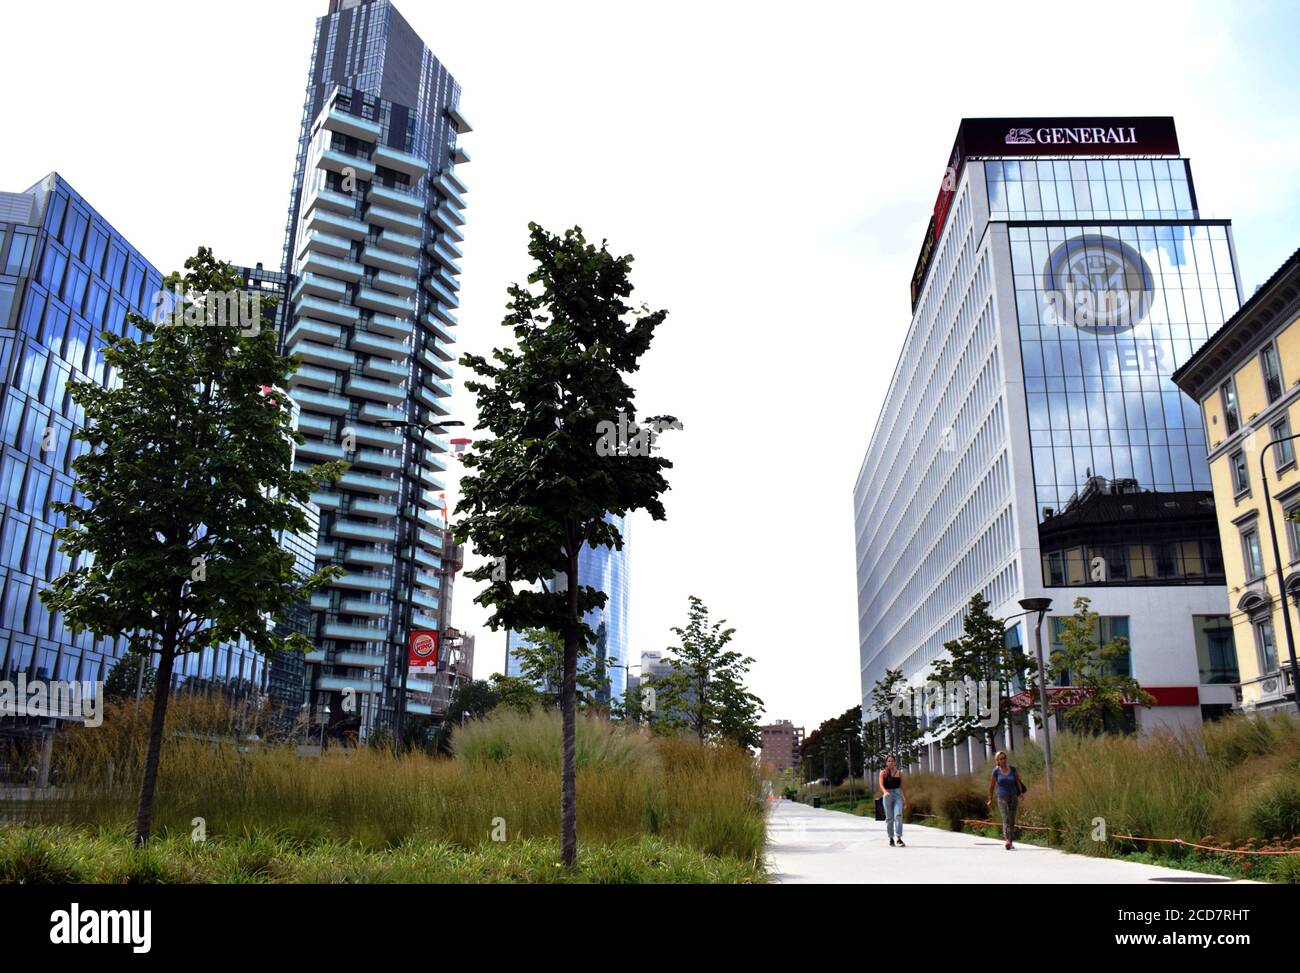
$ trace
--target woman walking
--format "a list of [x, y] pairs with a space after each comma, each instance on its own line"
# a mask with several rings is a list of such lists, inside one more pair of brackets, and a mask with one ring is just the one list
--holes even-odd
[[903, 827], [902, 814], [908, 803], [903, 773], [897, 769], [897, 763], [895, 757], [891, 755], [887, 757], [885, 767], [879, 772], [879, 784], [883, 793], [883, 801], [890, 846], [905, 847], [902, 837]]
[[990, 778], [988, 805], [991, 809], [995, 793], [1001, 815], [1005, 849], [1012, 850], [1015, 833], [1015, 821], [1019, 797], [1027, 789], [1020, 779], [1017, 769], [1009, 765], [1006, 751], [997, 751], [996, 762]]

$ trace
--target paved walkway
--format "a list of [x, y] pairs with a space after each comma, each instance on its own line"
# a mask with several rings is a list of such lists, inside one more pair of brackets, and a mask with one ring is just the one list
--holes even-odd
[[1014, 851], [1007, 851], [1000, 840], [910, 824], [904, 825], [905, 848], [890, 848], [884, 822], [784, 800], [769, 802], [768, 859], [774, 881], [782, 883], [887, 884], [932, 883], [977, 884], [1028, 883], [1095, 884], [1163, 883], [1225, 884], [1231, 880], [1215, 876], [1117, 860], [1070, 854], [1053, 849], [1017, 842]]

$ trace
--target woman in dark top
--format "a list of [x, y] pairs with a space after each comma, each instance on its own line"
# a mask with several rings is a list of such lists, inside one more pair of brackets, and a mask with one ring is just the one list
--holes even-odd
[[990, 777], [988, 806], [991, 808], [995, 792], [1002, 819], [1005, 849], [1013, 850], [1015, 819], [1022, 785], [1016, 768], [1009, 765], [1006, 751], [997, 751], [995, 766]]
[[902, 815], [907, 802], [904, 774], [898, 770], [895, 757], [891, 755], [887, 757], [885, 767], [879, 774], [879, 784], [883, 793], [883, 802], [886, 818], [887, 830], [891, 846], [905, 847], [902, 837]]

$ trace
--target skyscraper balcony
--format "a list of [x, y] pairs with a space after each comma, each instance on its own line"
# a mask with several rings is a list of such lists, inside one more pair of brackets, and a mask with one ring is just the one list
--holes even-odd
[[296, 446], [296, 454], [321, 462], [335, 461], [346, 459], [346, 453], [340, 446], [308, 437], [304, 443]]
[[410, 354], [410, 343], [397, 340], [370, 332], [356, 329], [352, 334], [350, 341], [350, 347], [357, 351], [378, 355], [397, 361], [405, 361]]
[[348, 287], [342, 282], [315, 274], [308, 273], [301, 276], [292, 293], [291, 299], [297, 304], [303, 296], [319, 296], [332, 301], [340, 301], [346, 299]]
[[372, 180], [375, 174], [375, 164], [371, 161], [345, 153], [336, 149], [325, 147], [320, 150], [315, 161], [315, 167], [345, 175], [353, 173], [358, 180], [368, 181]]
[[419, 274], [419, 259], [411, 255], [368, 245], [362, 252], [361, 259], [364, 264], [386, 270], [413, 275]]
[[[377, 567], [384, 567], [392, 563], [393, 556], [390, 552], [373, 548], [353, 545], [345, 547], [342, 553], [342, 560], [350, 564], [359, 564]], [[328, 557], [337, 557], [337, 554], [329, 554]]]
[[434, 590], [439, 590], [441, 586], [441, 580], [437, 575], [427, 572], [416, 570], [414, 574], [414, 581], [417, 586]]
[[406, 365], [393, 362], [385, 358], [377, 357], [371, 357], [363, 366], [363, 371], [366, 375], [394, 382], [401, 382], [406, 380], [408, 370]]
[[391, 526], [379, 526], [367, 522], [341, 518], [336, 520], [331, 530], [332, 536], [350, 540], [370, 541], [376, 543], [391, 543], [393, 539], [393, 531]]
[[[338, 374], [331, 369], [302, 364], [289, 378], [287, 384], [290, 391], [300, 386], [306, 385], [324, 389], [332, 389]], [[301, 454], [303, 450], [300, 445], [296, 450]]]
[[365, 238], [369, 231], [368, 225], [354, 217], [331, 211], [317, 208], [309, 213], [307, 219], [308, 231], [315, 231], [329, 235], [359, 240]]
[[357, 200], [353, 196], [330, 189], [323, 185], [318, 185], [311, 192], [307, 200], [307, 210], [319, 208], [340, 213], [346, 216], [354, 216]]
[[[341, 623], [329, 623], [324, 628], [323, 635], [342, 640], [366, 642], [381, 642], [386, 640], [387, 627], [382, 625], [373, 626], [345, 625]], [[383, 653], [374, 653], [343, 650], [337, 652], [335, 656], [336, 664], [355, 668], [380, 669], [385, 665], [386, 660]], [[341, 634], [347, 630], [351, 630], [352, 634]]]
[[457, 145], [452, 148], [452, 161], [456, 164], [464, 164], [471, 162], [471, 155], [465, 147]]
[[359, 310], [355, 307], [334, 301], [325, 300], [312, 296], [305, 296], [294, 301], [294, 314], [323, 318], [330, 321], [345, 323], [355, 322], [359, 317]]
[[398, 489], [397, 482], [394, 478], [364, 474], [349, 470], [337, 481], [339, 488], [355, 492], [390, 495], [396, 493]]
[[387, 405], [368, 402], [361, 406], [359, 413], [360, 419], [377, 422], [402, 422], [406, 420], [406, 416], [403, 410]]
[[[418, 629], [437, 630], [438, 624], [438, 620], [434, 617], [417, 610], [412, 612], [412, 626]], [[414, 702], [408, 704], [408, 710], [412, 710], [415, 707], [428, 704], [422, 704]]]
[[370, 188], [367, 199], [372, 203], [381, 203], [417, 214], [423, 213], [425, 203], [423, 197], [417, 194], [374, 183]]
[[316, 689], [321, 692], [350, 692], [358, 694], [372, 695], [381, 692], [383, 686], [376, 680], [371, 679], [368, 675], [348, 676], [327, 676], [323, 675], [318, 677], [315, 682]]
[[362, 449], [355, 452], [352, 465], [356, 468], [367, 468], [378, 469], [382, 471], [395, 472], [401, 469], [402, 465], [400, 457], [395, 453], [388, 453], [371, 449]]
[[341, 335], [341, 330], [337, 325], [308, 318], [299, 318], [286, 337], [286, 343], [291, 345], [300, 340], [306, 338], [326, 344], [333, 344]]
[[297, 340], [286, 347], [287, 354], [296, 356], [303, 362], [346, 371], [356, 363], [356, 356], [351, 351], [326, 346], [303, 340]]
[[397, 516], [398, 511], [397, 504], [387, 501], [359, 498], [354, 498], [351, 503], [349, 512], [358, 515], [362, 515], [380, 520], [389, 520]]
[[422, 483], [428, 488], [440, 491], [445, 490], [445, 484], [443, 480], [435, 475], [431, 470], [424, 466], [418, 466], [418, 476]]
[[[432, 339], [432, 350], [437, 357], [446, 361], [455, 361], [458, 357], [455, 351], [450, 345], [456, 341], [453, 335], [446, 340], [436, 337]], [[426, 345], [430, 339], [426, 338]]]
[[463, 210], [466, 205], [464, 198], [444, 172], [438, 179], [435, 185], [437, 190], [445, 197], [452, 208], [458, 211]]
[[377, 122], [346, 112], [332, 104], [326, 111], [320, 125], [328, 130], [351, 136], [359, 140], [372, 143], [377, 141], [382, 133], [382, 126]]
[[355, 375], [349, 375], [347, 382], [347, 390], [350, 395], [384, 402], [393, 403], [404, 401], [406, 397], [405, 390], [400, 386], [373, 379]]
[[429, 331], [436, 337], [446, 340], [455, 340], [451, 329], [457, 322], [454, 315], [442, 305], [435, 303], [431, 309], [433, 313], [427, 313], [421, 317], [420, 321], [423, 327]]
[[430, 211], [430, 218], [453, 240], [457, 242], [463, 242], [464, 237], [462, 232], [459, 228], [464, 221], [458, 212], [447, 205], [444, 205]]
[[414, 314], [414, 303], [408, 298], [402, 298], [364, 285], [359, 291], [356, 298], [356, 303], [363, 307], [401, 317]]
[[298, 255], [301, 260], [309, 252], [318, 252], [343, 257], [349, 256], [351, 249], [351, 241], [345, 237], [322, 230], [309, 230], [304, 233]]
[[374, 225], [417, 236], [422, 230], [422, 221], [419, 215], [383, 206], [370, 204], [365, 211], [365, 220]]
[[331, 434], [333, 429], [333, 421], [327, 417], [310, 414], [299, 414], [298, 419], [298, 428], [308, 436], [327, 436]]
[[314, 491], [309, 496], [312, 503], [323, 510], [337, 510], [341, 504], [341, 500], [338, 493], [330, 491]]
[[428, 161], [412, 153], [397, 149], [390, 146], [378, 144], [373, 151], [371, 158], [374, 163], [407, 175], [414, 179], [424, 175], [429, 169]]
[[452, 308], [459, 307], [459, 299], [455, 292], [434, 276], [425, 278], [425, 288], [439, 298], [440, 302]]
[[292, 391], [291, 395], [295, 402], [303, 409], [338, 415], [345, 415], [351, 405], [347, 398], [303, 388]]
[[456, 275], [461, 272], [460, 264], [452, 252], [447, 246], [447, 240], [441, 236], [435, 238], [426, 248], [428, 253], [440, 264]]
[[380, 248], [391, 250], [410, 256], [419, 253], [421, 243], [418, 235], [413, 236], [401, 233], [392, 229], [384, 229], [374, 243]]
[[331, 582], [332, 587], [372, 591], [387, 591], [391, 583], [390, 578], [383, 574], [366, 572], [355, 572], [342, 575]]
[[[376, 617], [386, 617], [389, 611], [390, 606], [385, 602], [374, 600], [355, 598], [343, 598], [340, 603], [340, 611], [348, 614], [359, 615], [366, 615]], [[320, 607], [328, 609], [328, 602]], [[313, 597], [313, 608], [317, 606]]]
[[465, 134], [472, 131], [472, 127], [461, 111], [458, 105], [454, 105], [447, 108], [446, 113], [448, 117], [451, 121], [457, 134]]
[[459, 176], [453, 167], [447, 167], [440, 172], [439, 177], [440, 181], [445, 180], [459, 193], [464, 194], [468, 192], [467, 186]]
[[382, 271], [375, 276], [373, 283], [375, 287], [384, 290], [402, 297], [406, 297], [414, 293], [418, 286], [414, 277], [394, 273], [390, 271]]
[[403, 438], [400, 430], [396, 429], [353, 423], [351, 429], [356, 441], [367, 445], [391, 448], [400, 448]]
[[352, 283], [360, 280], [364, 275], [364, 268], [354, 260], [345, 259], [322, 252], [310, 251], [300, 265], [300, 270], [312, 274], [323, 275]]

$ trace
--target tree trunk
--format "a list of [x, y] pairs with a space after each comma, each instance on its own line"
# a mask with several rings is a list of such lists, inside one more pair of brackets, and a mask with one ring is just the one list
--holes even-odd
[[149, 740], [137, 813], [135, 847], [141, 847], [149, 840], [155, 791], [166, 713], [171, 691], [171, 677], [175, 653], [175, 638], [169, 633], [164, 633], [159, 669], [156, 675], [154, 697]]
[[578, 627], [580, 621], [577, 610], [578, 582], [577, 557], [571, 554], [567, 573], [568, 591], [568, 616], [564, 639], [564, 656], [561, 686], [562, 731], [563, 737], [561, 812], [561, 862], [566, 869], [576, 868], [577, 846], [576, 798], [576, 670], [580, 637]]

